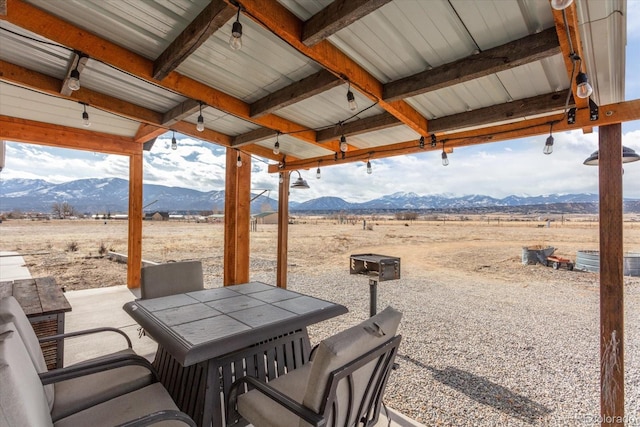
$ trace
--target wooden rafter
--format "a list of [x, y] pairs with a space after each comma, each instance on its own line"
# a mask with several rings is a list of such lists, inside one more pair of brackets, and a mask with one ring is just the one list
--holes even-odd
[[[8, 0], [8, 8], [7, 21], [65, 46], [84, 52], [92, 58], [111, 65], [128, 73], [133, 76], [178, 93], [188, 98], [201, 100], [209, 106], [256, 124], [286, 133], [295, 132], [297, 138], [316, 145], [315, 131], [293, 122], [271, 114], [254, 119], [250, 117], [250, 106], [245, 102], [204, 84], [174, 71], [161, 81], [153, 80], [153, 62], [137, 54], [48, 13], [19, 0]], [[252, 151], [254, 147], [246, 147], [246, 151]], [[271, 154], [268, 158], [275, 157]]]
[[214, 33], [235, 15], [235, 9], [231, 7], [221, 0], [212, 0], [195, 19], [182, 32], [165, 50], [154, 62], [153, 67], [153, 79], [162, 80], [178, 67], [181, 63], [199, 47]]
[[388, 101], [396, 101], [404, 98], [437, 90], [503, 71], [528, 63], [540, 60], [561, 53], [555, 28], [551, 28], [537, 34], [531, 35], [509, 43], [485, 51], [473, 56], [465, 58], [385, 84], [383, 92], [384, 99]]
[[335, 126], [317, 132], [318, 141], [322, 142], [337, 138], [338, 138], [342, 135], [348, 136], [352, 136], [397, 126], [402, 125], [402, 122], [388, 112], [384, 112], [384, 113], [340, 125]]
[[142, 123], [133, 139], [136, 142], [145, 143], [153, 139], [154, 139], [163, 134], [167, 131], [165, 128], [147, 124], [146, 123]]
[[265, 128], [260, 128], [234, 137], [230, 145], [231, 147], [238, 148], [247, 145], [256, 143], [276, 136], [277, 132], [271, 129]]
[[188, 99], [163, 114], [162, 125], [169, 127], [178, 122], [193, 114], [198, 111], [200, 107], [200, 103], [197, 101], [192, 99]]
[[[640, 99], [601, 106], [599, 119], [595, 121], [590, 121], [588, 109], [578, 109], [575, 124], [568, 124], [563, 113], [500, 125], [450, 133], [439, 137], [438, 142], [445, 141], [448, 148], [468, 146], [547, 134], [550, 129], [550, 123], [553, 122], [553, 132], [560, 132], [574, 130], [583, 128], [587, 122], [595, 126], [601, 126], [635, 120], [640, 120]], [[339, 164], [378, 158], [385, 158], [434, 150], [429, 144], [430, 139], [426, 139], [424, 148], [420, 148], [418, 139], [384, 146], [382, 150], [376, 151], [375, 147], [363, 149], [349, 150], [344, 159], [326, 156], [294, 161], [287, 161], [285, 165], [279, 164], [270, 164], [268, 170], [271, 174], [288, 170], [313, 168], [320, 162], [324, 165]], [[443, 146], [439, 143], [435, 150], [441, 150]]]
[[133, 155], [142, 151], [142, 144], [134, 142], [132, 138], [122, 137], [98, 132], [22, 119], [0, 115], [0, 139], [73, 149], [120, 155]]
[[[305, 45], [300, 39], [304, 23], [296, 16], [276, 0], [243, 0], [242, 5], [244, 12], [266, 27], [304, 55], [312, 59], [334, 74], [339, 75], [350, 82], [352, 86], [393, 115], [419, 134], [428, 136], [427, 120], [417, 111], [404, 101], [398, 101], [388, 102], [383, 99], [383, 84], [355, 61], [326, 40], [322, 41], [311, 47]], [[224, 0], [230, 2], [233, 0]]]
[[308, 46], [312, 46], [327, 38], [336, 32], [379, 8], [392, 0], [336, 0], [307, 20], [304, 24], [302, 34], [302, 42]]
[[[575, 78], [580, 70], [581, 61], [572, 59], [576, 54], [580, 59], [582, 56], [582, 44], [578, 27], [577, 15], [575, 2], [567, 8], [561, 11], [555, 10], [553, 12], [557, 35], [568, 76], [577, 107], [580, 108], [588, 108], [588, 99], [583, 99], [576, 96], [576, 87]], [[566, 27], [564, 16], [566, 16]]]
[[277, 110], [301, 101], [323, 92], [344, 83], [331, 73], [325, 70], [322, 70], [318, 72], [268, 95], [256, 101], [251, 104], [251, 117], [259, 117], [266, 114], [272, 113]]

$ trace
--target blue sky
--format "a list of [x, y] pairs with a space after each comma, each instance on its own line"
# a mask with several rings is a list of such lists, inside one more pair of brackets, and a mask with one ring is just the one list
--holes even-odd
[[[349, 201], [364, 201], [400, 191], [422, 194], [450, 194], [455, 195], [482, 194], [500, 198], [513, 194], [522, 195], [535, 195], [557, 193], [598, 193], [598, 168], [581, 165], [583, 160], [598, 147], [598, 135], [596, 127], [592, 134], [584, 134], [580, 131], [554, 133], [555, 142], [553, 155], [546, 156], [541, 152], [547, 135], [456, 149], [450, 156], [450, 166], [442, 167], [439, 151], [372, 161], [373, 173], [368, 175], [362, 162], [322, 168], [321, 180], [315, 179], [315, 169], [301, 172], [310, 185], [310, 190], [291, 191], [290, 200], [301, 201], [323, 196], [337, 196]], [[112, 156], [26, 144], [7, 142], [6, 166], [0, 174], [0, 180], [15, 178], [41, 179], [58, 183], [76, 179], [114, 177], [128, 179], [128, 159], [121, 156]], [[179, 139], [179, 148], [175, 152], [169, 148], [170, 134], [158, 138], [151, 152], [144, 152], [144, 182], [183, 187], [204, 191], [224, 189], [225, 148], [184, 137]], [[637, 77], [640, 69], [640, 0], [628, 0], [627, 8], [626, 100], [640, 99], [640, 81]], [[257, 158], [252, 165], [252, 189], [272, 189], [272, 197], [277, 197], [278, 178], [276, 174], [267, 174], [267, 164]], [[624, 182], [624, 197], [640, 199], [640, 162], [625, 165]], [[623, 124], [623, 144], [640, 152], [640, 120]]]

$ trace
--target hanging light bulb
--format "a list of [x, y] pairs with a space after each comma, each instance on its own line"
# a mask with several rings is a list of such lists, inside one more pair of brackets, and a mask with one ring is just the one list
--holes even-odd
[[552, 154], [553, 150], [554, 139], [552, 135], [553, 122], [551, 122], [550, 127], [550, 133], [545, 143], [545, 145], [543, 151], [544, 154], [547, 155]]
[[237, 158], [237, 167], [241, 167], [243, 164], [240, 154], [241, 153], [238, 153]]
[[276, 137], [276, 141], [274, 145], [273, 152], [274, 155], [278, 155], [280, 152], [279, 136], [279, 132], [278, 132]]
[[173, 150], [177, 150], [177, 141], [175, 137], [175, 131], [173, 131], [173, 133], [171, 145], [171, 149]]
[[279, 182], [281, 185], [284, 181], [283, 173], [281, 171], [279, 174]]
[[80, 89], [80, 74], [76, 66], [71, 72], [68, 80], [67, 83], [68, 88], [73, 91], [76, 91]]
[[449, 161], [448, 158], [447, 153], [443, 150], [441, 157], [442, 157], [442, 164], [443, 166], [447, 166], [449, 165]]
[[419, 147], [420, 149], [424, 149], [425, 145], [425, 140], [424, 136], [421, 136], [419, 140]]
[[367, 161], [366, 170], [367, 174], [372, 174], [372, 166], [370, 160]]
[[436, 134], [431, 134], [431, 146], [432, 148], [436, 148], [437, 144], [437, 139], [435, 135]]
[[340, 150], [342, 153], [346, 153], [348, 149], [346, 138], [343, 134], [340, 139], [340, 147], [339, 145]]
[[561, 10], [565, 9], [570, 6], [573, 2], [573, 0], [551, 0], [551, 7], [556, 10]]
[[197, 119], [197, 125], [196, 127], [197, 131], [202, 132], [203, 132], [205, 128], [204, 123], [204, 119], [202, 113], [202, 103], [200, 103], [200, 111], [199, 115]]
[[88, 127], [92, 124], [91, 123], [89, 119], [89, 115], [86, 109], [86, 104], [83, 104], [84, 112], [83, 110], [82, 116], [83, 122], [83, 126]]
[[358, 106], [353, 93], [350, 89], [350, 82], [349, 85], [347, 94], [348, 106], [351, 111], [356, 111], [358, 108]]
[[576, 93], [579, 98], [588, 98], [592, 94], [593, 90], [592, 86], [589, 84], [587, 75], [583, 72], [579, 72], [576, 78], [577, 89], [577, 93]]
[[242, 25], [239, 21], [240, 7], [238, 7], [237, 17], [235, 21], [232, 26], [232, 30], [229, 42], [230, 47], [234, 50], [238, 50], [242, 48]]
[[319, 166], [316, 171], [316, 179], [320, 179], [321, 177], [321, 171]]

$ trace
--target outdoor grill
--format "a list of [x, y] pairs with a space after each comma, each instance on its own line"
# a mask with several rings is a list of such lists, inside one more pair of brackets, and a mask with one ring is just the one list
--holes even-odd
[[400, 279], [400, 258], [376, 254], [354, 254], [350, 256], [350, 274], [360, 274], [369, 276], [370, 294], [370, 316], [375, 316], [377, 309], [377, 287], [378, 281], [384, 281]]

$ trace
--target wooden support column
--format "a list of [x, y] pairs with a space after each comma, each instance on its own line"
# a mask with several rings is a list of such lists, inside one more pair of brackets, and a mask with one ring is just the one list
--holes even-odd
[[[249, 240], [250, 214], [250, 195], [251, 159], [250, 155], [234, 150], [228, 149], [226, 155], [225, 217], [224, 250], [224, 277], [223, 282], [225, 286], [249, 282], [250, 245]], [[242, 161], [242, 166], [237, 167], [238, 155]]]
[[128, 288], [138, 288], [140, 284], [142, 260], [142, 224], [143, 176], [143, 163], [142, 144], [139, 144], [139, 153], [130, 155], [129, 190], [128, 231], [127, 283]]
[[288, 240], [288, 228], [289, 214], [288, 207], [290, 174], [289, 170], [281, 173], [281, 181], [279, 185], [278, 208], [278, 226], [277, 249], [277, 273], [276, 281], [279, 288], [287, 288]]
[[600, 305], [601, 337], [600, 341], [601, 369], [601, 426], [624, 426], [624, 350], [623, 263], [623, 208], [621, 124], [613, 124], [599, 127], [599, 195], [600, 243]]

